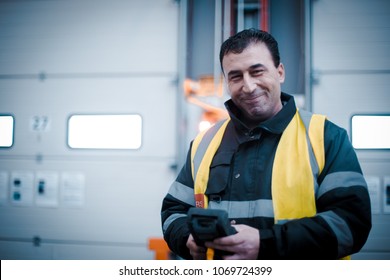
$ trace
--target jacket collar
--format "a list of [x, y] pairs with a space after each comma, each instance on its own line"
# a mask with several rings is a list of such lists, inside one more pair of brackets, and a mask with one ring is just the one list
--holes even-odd
[[[283, 106], [282, 110], [277, 113], [274, 117], [258, 124], [254, 129], [259, 128], [277, 134], [281, 134], [294, 116], [297, 110], [293, 96], [287, 94], [282, 92], [281, 94], [281, 98]], [[240, 116], [242, 114], [239, 108], [235, 105], [231, 99], [225, 102], [225, 106], [235, 127], [242, 132], [246, 132], [250, 130], [242, 121]]]

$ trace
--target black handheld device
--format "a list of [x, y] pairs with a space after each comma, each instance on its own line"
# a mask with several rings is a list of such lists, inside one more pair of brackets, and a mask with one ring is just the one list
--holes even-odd
[[222, 237], [235, 234], [237, 232], [234, 227], [232, 227], [228, 218], [228, 214], [225, 210], [211, 209], [195, 208], [191, 208], [188, 212], [188, 222], [191, 233], [194, 238], [195, 242], [200, 246], [204, 246], [204, 242], [214, 240], [215, 238]]

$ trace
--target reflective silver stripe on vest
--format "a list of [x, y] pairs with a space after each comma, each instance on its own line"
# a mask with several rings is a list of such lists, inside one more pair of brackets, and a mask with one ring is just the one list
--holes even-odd
[[213, 201], [209, 201], [209, 209], [222, 209], [227, 211], [230, 218], [244, 218], [263, 217], [274, 218], [274, 213], [273, 204], [272, 200], [266, 199], [260, 199], [252, 201], [223, 201], [217, 202]]
[[367, 188], [367, 184], [362, 174], [355, 172], [350, 171], [346, 171], [344, 172], [337, 172], [329, 174], [325, 177], [319, 188], [318, 195], [317, 193], [317, 198], [334, 189], [341, 187], [345, 187], [362, 186]]
[[206, 152], [209, 145], [213, 139], [215, 135], [226, 120], [222, 120], [217, 123], [208, 130], [203, 137], [200, 142], [196, 152], [194, 156], [193, 163], [194, 171], [193, 177], [194, 181], [202, 160]]
[[171, 185], [168, 194], [172, 195], [174, 198], [192, 206], [195, 206], [194, 191], [194, 189], [187, 186], [176, 181], [174, 181]]
[[327, 223], [335, 234], [338, 242], [338, 258], [344, 257], [350, 254], [353, 246], [353, 237], [349, 227], [347, 223], [340, 217], [332, 211], [328, 211], [318, 214], [318, 216], [322, 217]]
[[301, 110], [298, 111], [302, 121], [303, 121], [306, 131], [306, 138], [308, 146], [309, 156], [313, 177], [314, 190], [315, 196], [317, 192], [319, 187], [318, 186], [317, 179], [319, 175], [319, 168], [312, 146], [309, 136], [309, 132], [310, 122], [312, 117], [312, 113], [307, 111]]
[[187, 215], [186, 214], [182, 214], [176, 213], [178, 214], [173, 214], [168, 217], [163, 224], [162, 230], [163, 228], [163, 230], [164, 235], [166, 231], [172, 222], [173, 222], [177, 219], [183, 217], [187, 217]]

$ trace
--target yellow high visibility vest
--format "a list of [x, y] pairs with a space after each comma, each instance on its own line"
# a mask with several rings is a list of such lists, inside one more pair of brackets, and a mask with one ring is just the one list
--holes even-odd
[[[324, 126], [326, 117], [322, 115], [309, 113], [309, 112], [297, 110], [294, 116], [283, 133], [277, 148], [273, 165], [272, 178], [271, 184], [275, 223], [282, 223], [288, 220], [314, 216], [316, 214], [315, 195], [315, 189], [317, 187], [317, 178], [323, 169], [325, 162], [324, 139]], [[196, 207], [204, 208], [208, 208], [208, 199], [205, 194], [209, 177], [210, 166], [213, 158], [217, 150], [221, 143], [225, 130], [230, 119], [218, 123], [205, 132], [201, 133], [194, 139], [191, 152], [191, 162], [192, 174], [194, 182], [194, 190]], [[212, 257], [212, 251], [210, 253], [208, 257]]]

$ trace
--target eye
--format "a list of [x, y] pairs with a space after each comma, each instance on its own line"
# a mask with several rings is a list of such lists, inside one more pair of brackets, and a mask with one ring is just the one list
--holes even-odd
[[251, 70], [251, 74], [254, 76], [258, 76], [262, 74], [263, 74], [264, 70], [265, 69], [256, 69], [252, 71]]
[[240, 80], [242, 75], [237, 75], [239, 74], [230, 76], [229, 80], [230, 78], [230, 81], [239, 81]]

